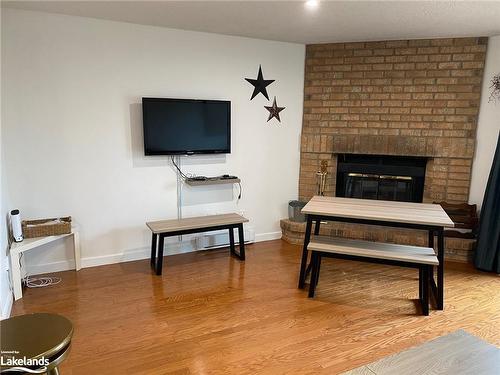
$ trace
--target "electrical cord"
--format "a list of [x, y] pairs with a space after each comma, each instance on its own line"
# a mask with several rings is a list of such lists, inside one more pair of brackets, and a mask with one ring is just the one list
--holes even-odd
[[171, 156], [171, 159], [172, 163], [177, 170], [180, 175], [183, 179], [188, 179], [189, 177], [183, 173], [181, 169], [178, 166], [175, 161], [173, 156]]
[[[47, 286], [59, 284], [62, 280], [62, 278], [58, 277], [51, 276], [37, 277], [32, 277], [31, 275], [27, 274], [24, 279], [24, 280], [26, 287], [31, 288], [36, 288], [45, 287]], [[19, 258], [20, 269], [22, 267], [22, 263], [21, 261], [24, 254], [22, 252]]]
[[49, 276], [45, 277], [32, 277], [28, 274], [25, 279], [25, 283], [28, 288], [39, 288], [58, 284], [63, 280], [61, 279], [62, 278]]
[[15, 366], [16, 367], [11, 367], [6, 370], [8, 372], [31, 373], [29, 374], [46, 374], [47, 372], [47, 367], [45, 366], [42, 367], [37, 369], [30, 369], [25, 367]]

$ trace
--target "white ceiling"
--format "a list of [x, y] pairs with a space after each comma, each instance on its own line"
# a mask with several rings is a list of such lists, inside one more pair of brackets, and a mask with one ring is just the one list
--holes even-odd
[[312, 43], [449, 37], [472, 36], [488, 36], [500, 34], [500, 1], [325, 1], [321, 1], [316, 9], [308, 9], [304, 1], [138, 1], [2, 1], [2, 6], [6, 7], [90, 17], [141, 24], [281, 41], [311, 44]]

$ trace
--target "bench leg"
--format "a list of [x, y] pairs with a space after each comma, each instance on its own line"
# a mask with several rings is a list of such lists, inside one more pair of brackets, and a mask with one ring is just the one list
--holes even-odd
[[433, 267], [425, 265], [420, 267], [420, 275], [419, 280], [421, 287], [420, 301], [423, 315], [428, 316], [429, 314], [429, 274]]
[[158, 254], [157, 262], [156, 267], [156, 273], [157, 275], [161, 275], [162, 273], [163, 255], [164, 247], [164, 236], [163, 234], [159, 234]]
[[73, 231], [73, 243], [74, 247], [75, 265], [75, 270], [78, 271], [81, 269], [81, 256], [80, 245], [79, 232], [77, 231]]
[[22, 298], [22, 283], [20, 259], [20, 253], [15, 250], [10, 251], [11, 264], [10, 262], [11, 272], [11, 277], [13, 286], [14, 300], [18, 300], [18, 299]]
[[[436, 301], [436, 305], [437, 307], [438, 295], [437, 286], [436, 282], [434, 278], [434, 267], [432, 267], [432, 271], [431, 271], [429, 276], [430, 280], [430, 288], [431, 296], [434, 296], [434, 300]], [[434, 249], [435, 241], [435, 233], [432, 229], [428, 231], [428, 247]]]
[[244, 238], [243, 237], [243, 226], [241, 223], [241, 228], [240, 230], [240, 225], [237, 226], [238, 230], [239, 242], [239, 254], [235, 249], [234, 232], [234, 228], [233, 227], [229, 228], [229, 232], [230, 250], [231, 254], [237, 257], [241, 260], [245, 260]]
[[235, 250], [234, 233], [234, 228], [230, 227], [232, 228], [229, 228], [229, 236], [230, 250], [231, 254], [235, 255], [236, 254]]
[[311, 258], [312, 270], [311, 279], [310, 283], [308, 296], [309, 298], [313, 298], [315, 293], [315, 290], [317, 283], [319, 268], [319, 262], [320, 256], [318, 252], [314, 251], [312, 251]]
[[151, 266], [154, 270], [156, 260], [157, 242], [157, 234], [153, 233], [152, 233], [151, 252], [151, 261], [150, 259]]
[[240, 260], [245, 260], [245, 250], [244, 237], [243, 224], [238, 224], [238, 228], [239, 244], [239, 255], [237, 254]]

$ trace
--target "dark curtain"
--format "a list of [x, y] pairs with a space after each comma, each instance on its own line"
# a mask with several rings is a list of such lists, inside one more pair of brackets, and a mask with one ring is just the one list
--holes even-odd
[[474, 258], [474, 262], [476, 267], [481, 270], [500, 273], [500, 133], [486, 189], [481, 211], [480, 220], [480, 225], [477, 246]]

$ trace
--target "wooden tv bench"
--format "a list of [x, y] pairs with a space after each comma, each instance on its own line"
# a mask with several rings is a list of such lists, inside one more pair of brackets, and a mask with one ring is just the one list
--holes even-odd
[[[196, 217], [148, 222], [146, 224], [152, 232], [151, 257], [151, 264], [157, 275], [161, 275], [162, 271], [164, 244], [164, 238], [174, 236], [196, 233], [225, 229], [229, 229], [230, 252], [241, 260], [245, 260], [243, 224], [249, 220], [240, 215], [235, 213], [229, 214], [225, 214]], [[235, 252], [234, 232], [234, 228], [238, 228], [239, 242], [239, 253]]]

